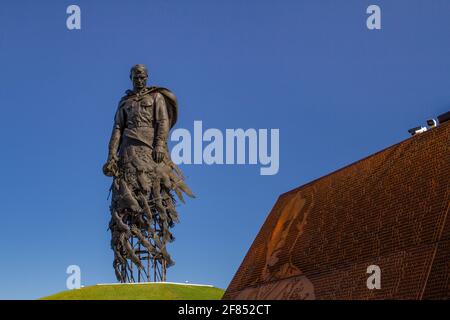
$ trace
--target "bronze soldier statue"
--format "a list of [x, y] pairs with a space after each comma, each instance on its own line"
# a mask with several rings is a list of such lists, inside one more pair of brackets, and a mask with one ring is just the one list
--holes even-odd
[[119, 282], [151, 281], [151, 270], [153, 270], [153, 281], [166, 281], [166, 268], [174, 264], [166, 249], [166, 244], [175, 239], [169, 230], [178, 220], [173, 191], [183, 203], [183, 193], [194, 198], [191, 191], [185, 183], [181, 171], [171, 160], [167, 145], [168, 133], [177, 120], [178, 107], [175, 95], [166, 88], [156, 87], [147, 87], [148, 71], [144, 65], [139, 64], [132, 67], [130, 74], [134, 90], [127, 90], [125, 96], [120, 101], [115, 115], [114, 124], [110, 141], [108, 159], [103, 168], [104, 175], [113, 177], [112, 190], [110, 229], [112, 234], [111, 245], [114, 255], [114, 269]]

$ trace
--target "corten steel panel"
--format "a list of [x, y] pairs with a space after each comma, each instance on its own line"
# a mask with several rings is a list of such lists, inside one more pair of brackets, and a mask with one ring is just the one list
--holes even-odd
[[[405, 299], [450, 298], [450, 223], [449, 218], [450, 144], [450, 123], [445, 123], [438, 127], [413, 137], [303, 186], [281, 195], [266, 220], [224, 295], [224, 299]], [[365, 283], [370, 274], [366, 273], [368, 265], [378, 265], [381, 269], [381, 290], [369, 290]]]

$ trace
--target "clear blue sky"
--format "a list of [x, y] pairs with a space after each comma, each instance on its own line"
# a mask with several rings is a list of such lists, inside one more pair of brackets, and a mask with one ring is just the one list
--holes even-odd
[[[101, 169], [107, 155], [107, 146], [117, 101], [129, 86], [128, 71], [133, 64], [145, 63], [151, 71], [150, 83], [168, 87], [176, 93], [180, 104], [180, 117], [177, 127], [192, 129], [194, 120], [202, 120], [205, 128], [280, 128], [280, 172], [274, 176], [259, 176], [259, 166], [229, 166], [185, 165], [181, 167], [198, 198], [180, 207], [181, 222], [173, 229], [177, 240], [168, 248], [177, 264], [169, 270], [168, 280], [210, 284], [226, 288], [279, 194], [301, 185], [408, 137], [406, 130], [450, 109], [450, 0], [376, 0], [194, 1], [67, 1], [2, 1], [0, 8], [0, 81], [1, 125], [0, 244], [0, 298], [33, 299], [65, 289], [66, 267], [72, 263], [81, 266], [83, 285], [115, 281], [107, 228], [109, 216], [107, 195], [111, 180], [103, 176]], [[82, 31], [66, 30], [66, 6], [77, 3], [82, 9]], [[382, 31], [369, 31], [366, 27], [366, 7], [376, 3], [382, 8]]]

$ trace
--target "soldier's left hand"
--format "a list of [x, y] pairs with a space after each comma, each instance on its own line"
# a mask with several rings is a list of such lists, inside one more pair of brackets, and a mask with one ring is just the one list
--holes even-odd
[[154, 158], [155, 162], [160, 163], [164, 158], [164, 153], [159, 151], [154, 151]]

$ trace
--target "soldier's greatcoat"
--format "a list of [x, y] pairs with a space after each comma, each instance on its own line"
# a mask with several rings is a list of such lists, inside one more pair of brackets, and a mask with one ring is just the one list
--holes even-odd
[[[178, 215], [175, 209], [175, 202], [172, 191], [182, 200], [182, 193], [194, 196], [184, 182], [182, 174], [176, 165], [171, 161], [167, 146], [167, 140], [170, 128], [174, 125], [177, 119], [178, 108], [175, 96], [166, 88], [151, 87], [143, 89], [139, 92], [128, 91], [120, 101], [115, 115], [113, 130], [109, 146], [109, 158], [114, 160], [114, 168], [109, 168], [113, 175], [110, 229], [112, 233], [111, 245], [115, 254], [114, 265], [118, 280], [122, 282], [128, 281], [124, 278], [127, 260], [131, 261], [139, 268], [143, 267], [139, 255], [130, 244], [130, 238], [137, 238], [143, 248], [151, 254], [153, 258], [170, 266], [173, 262], [166, 250], [166, 243], [174, 239], [169, 229], [178, 221]], [[156, 162], [154, 155], [156, 151], [165, 154], [161, 162]]]

